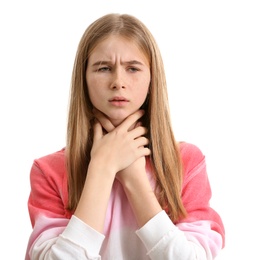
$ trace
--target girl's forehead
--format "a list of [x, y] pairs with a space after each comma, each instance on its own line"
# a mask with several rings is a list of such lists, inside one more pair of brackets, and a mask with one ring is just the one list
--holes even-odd
[[126, 37], [119, 35], [111, 35], [107, 37], [98, 42], [94, 47], [90, 54], [90, 59], [92, 55], [93, 56], [111, 56], [114, 54], [118, 54], [124, 56], [136, 56], [143, 57], [147, 58], [145, 53], [140, 47], [136, 40], [126, 38]]

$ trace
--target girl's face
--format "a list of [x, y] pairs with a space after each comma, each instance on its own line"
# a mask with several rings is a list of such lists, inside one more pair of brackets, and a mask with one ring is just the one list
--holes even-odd
[[104, 113], [115, 126], [119, 125], [125, 118], [139, 109], [145, 101], [149, 88], [151, 76], [150, 75], [150, 66], [148, 60], [136, 44], [120, 36], [113, 35], [105, 39], [97, 45], [90, 55], [86, 71], [86, 78], [90, 99], [94, 107]]

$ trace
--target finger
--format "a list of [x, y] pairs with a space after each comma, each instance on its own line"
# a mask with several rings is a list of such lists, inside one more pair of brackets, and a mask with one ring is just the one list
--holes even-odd
[[141, 121], [138, 121], [135, 126], [135, 128], [136, 128], [143, 125]]
[[149, 144], [149, 140], [145, 137], [140, 137], [135, 140], [135, 144], [138, 148], [141, 147], [147, 146]]
[[131, 127], [127, 130], [130, 131], [142, 125], [142, 122], [141, 121], [137, 121], [137, 122], [130, 126]]
[[106, 116], [105, 114], [104, 114], [100, 111], [96, 109], [93, 109], [93, 113], [94, 115], [98, 120], [102, 126], [107, 132], [111, 132], [115, 127], [111, 122]]
[[122, 128], [126, 129], [126, 131], [130, 130], [132, 127], [133, 125], [133, 129], [135, 127], [136, 123], [144, 114], [145, 113], [144, 110], [138, 110], [132, 114], [125, 119], [118, 127], [118, 128]]
[[130, 131], [130, 134], [132, 139], [136, 139], [140, 137], [145, 135], [148, 131], [148, 129], [147, 128], [142, 126], [139, 126]]
[[145, 156], [149, 156], [151, 154], [151, 150], [148, 148], [144, 146], [143, 146], [138, 149], [138, 153], [139, 157]]

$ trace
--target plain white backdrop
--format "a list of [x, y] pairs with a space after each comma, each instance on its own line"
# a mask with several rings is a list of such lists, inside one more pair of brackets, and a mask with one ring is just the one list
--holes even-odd
[[232, 0], [214, 1], [106, 1], [64, 1], [60, 0], [50, 1], [15, 1], [0, 1], [0, 31], [1, 35], [0, 48], [0, 155], [1, 180], [0, 185], [2, 238], [1, 255], [11, 259], [23, 259], [31, 229], [27, 208], [27, 201], [30, 190], [29, 179], [29, 172], [34, 159], [60, 149], [65, 145], [66, 121], [69, 89], [73, 63], [78, 42], [86, 27], [98, 17], [109, 12], [130, 13], [141, 19], [149, 28], [154, 35], [160, 47], [164, 60], [166, 70], [172, 119], [177, 139], [193, 143], [200, 147], [206, 157], [208, 172], [213, 191], [212, 206], [221, 214], [226, 230], [226, 247], [217, 259], [223, 260], [264, 259], [264, 244], [265, 220], [264, 205], [265, 193], [264, 182], [265, 168], [264, 164], [265, 128], [264, 124], [265, 50], [265, 9], [262, 1], [236, 1]]

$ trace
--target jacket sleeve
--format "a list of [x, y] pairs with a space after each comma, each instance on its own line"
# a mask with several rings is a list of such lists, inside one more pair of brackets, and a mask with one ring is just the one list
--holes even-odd
[[28, 260], [35, 259], [42, 260], [47, 259], [51, 260], [64, 259], [91, 259], [95, 260], [100, 259], [99, 251], [105, 236], [101, 234], [87, 225], [67, 211], [65, 201], [66, 201], [64, 189], [64, 165], [53, 165], [60, 163], [60, 160], [50, 160], [50, 158], [45, 158], [41, 160], [35, 160], [31, 169], [30, 176], [31, 191], [28, 202], [28, 207], [33, 230], [29, 239], [25, 259]]
[[163, 210], [159, 213], [144, 226], [136, 232], [146, 247], [150, 258], [154, 260], [165, 259], [194, 260], [194, 259], [207, 260], [213, 260], [224, 246], [224, 227], [221, 219], [217, 212], [210, 207], [211, 189], [206, 170], [205, 158], [197, 146], [185, 143], [181, 147], [181, 151], [184, 170], [184, 176], [182, 194], [182, 199], [188, 214], [187, 217], [180, 222], [174, 224]]

